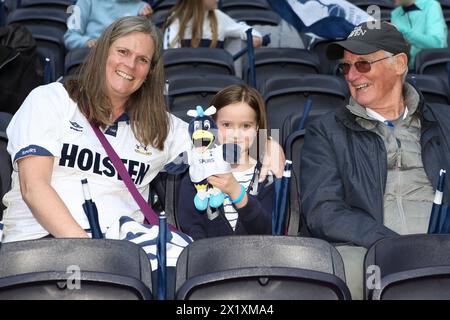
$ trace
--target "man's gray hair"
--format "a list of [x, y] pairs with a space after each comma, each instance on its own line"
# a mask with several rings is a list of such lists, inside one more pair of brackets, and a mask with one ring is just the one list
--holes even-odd
[[[386, 59], [392, 64], [394, 63], [394, 59], [393, 58], [396, 56], [391, 53], [387, 51], [384, 51], [386, 56], [386, 57], [390, 57], [391, 59]], [[406, 66], [406, 70], [402, 77], [402, 84], [405, 83], [408, 72], [409, 71], [408, 66]]]

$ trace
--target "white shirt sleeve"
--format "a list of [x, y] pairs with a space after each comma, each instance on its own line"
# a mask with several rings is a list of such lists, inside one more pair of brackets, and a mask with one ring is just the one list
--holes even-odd
[[[224, 39], [229, 37], [234, 38], [240, 38], [245, 41], [247, 40], [246, 31], [252, 27], [243, 22], [238, 22], [233, 19], [229, 16], [216, 8], [215, 12], [218, 22], [218, 24]], [[258, 37], [262, 37], [258, 31], [253, 28], [252, 35]]]
[[65, 107], [69, 100], [67, 93], [60, 83], [53, 83], [48, 85], [37, 87], [30, 93], [12, 119], [7, 129], [8, 143], [7, 149], [11, 156], [14, 169], [17, 170], [17, 160], [29, 156], [46, 156], [59, 157], [62, 144], [61, 142], [64, 119], [69, 109]]
[[168, 151], [168, 158], [166, 163], [169, 163], [173, 161], [182, 153], [189, 150], [191, 146], [191, 142], [188, 130], [188, 123], [178, 118], [171, 114], [170, 117], [170, 128], [168, 138], [167, 138], [165, 147]]
[[181, 46], [180, 45], [179, 41], [173, 44], [172, 43], [176, 38], [179, 31], [179, 20], [175, 19], [172, 24], [167, 27], [164, 32], [163, 47], [165, 49], [174, 48], [178, 48]]

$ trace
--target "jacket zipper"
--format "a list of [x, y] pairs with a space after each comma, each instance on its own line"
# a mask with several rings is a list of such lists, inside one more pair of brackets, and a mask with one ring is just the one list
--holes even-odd
[[[383, 178], [382, 174], [383, 172], [381, 155], [379, 153], [378, 155], [379, 175], [379, 179], [380, 189], [379, 187], [380, 192], [380, 196], [379, 198], [381, 203], [380, 208], [382, 213], [381, 218], [383, 225], [384, 223], [384, 198], [385, 186], [383, 183]], [[379, 136], [375, 134], [377, 138], [378, 143], [381, 147], [381, 148], [384, 152], [384, 154], [387, 158], [387, 152], [384, 143]], [[386, 170], [384, 170], [385, 174], [385, 180], [387, 173], [387, 168], [385, 168]]]
[[7, 64], [17, 58], [20, 54], [20, 52], [16, 52], [16, 54], [12, 57], [4, 62], [0, 65], [0, 69], [1, 69]]
[[396, 141], [397, 149], [397, 156], [395, 170], [395, 174], [397, 175], [396, 198], [397, 207], [399, 212], [401, 222], [402, 226], [402, 234], [407, 234], [408, 230], [406, 222], [406, 215], [404, 211], [402, 199], [402, 196], [400, 195], [401, 189], [401, 171], [402, 161], [401, 144], [400, 140], [395, 137]]

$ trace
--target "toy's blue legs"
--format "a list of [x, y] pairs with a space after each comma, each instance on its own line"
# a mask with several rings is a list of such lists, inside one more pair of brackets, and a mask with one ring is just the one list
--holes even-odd
[[205, 211], [207, 207], [208, 203], [207, 183], [205, 184], [194, 184], [195, 187], [197, 191], [197, 193], [194, 198], [194, 204], [197, 210], [201, 211]]
[[209, 202], [211, 207], [216, 208], [220, 207], [223, 203], [224, 199], [224, 195], [222, 191], [220, 189], [214, 188], [212, 188], [208, 190], [208, 192], [210, 195]]

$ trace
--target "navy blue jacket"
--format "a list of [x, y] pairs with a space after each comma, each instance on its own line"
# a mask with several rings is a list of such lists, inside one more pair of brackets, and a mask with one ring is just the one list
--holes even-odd
[[[349, 243], [369, 247], [376, 241], [387, 236], [395, 235], [396, 233], [383, 225], [384, 199], [387, 174], [387, 156], [383, 140], [375, 133], [365, 129], [356, 122], [355, 117], [348, 109], [343, 108], [319, 118], [308, 126], [306, 130], [305, 140], [301, 154], [301, 202], [307, 225], [312, 235], [333, 242]], [[422, 97], [418, 107], [421, 123], [421, 154], [425, 172], [432, 186], [436, 188], [440, 168], [450, 170], [450, 106], [425, 104]], [[447, 175], [444, 193], [444, 202], [449, 203], [450, 197], [450, 175]]]
[[209, 220], [206, 211], [199, 211], [195, 208], [193, 200], [196, 193], [196, 189], [190, 180], [189, 174], [185, 174], [182, 180], [179, 192], [178, 213], [179, 224], [183, 232], [189, 235], [195, 240], [206, 238], [233, 235], [266, 234], [272, 234], [272, 217], [273, 189], [274, 183], [268, 182], [267, 179], [258, 185], [258, 194], [254, 196], [248, 194], [248, 203], [243, 208], [237, 209], [238, 217], [236, 227], [234, 232], [225, 215], [223, 206], [219, 207], [219, 216], [212, 220]]

